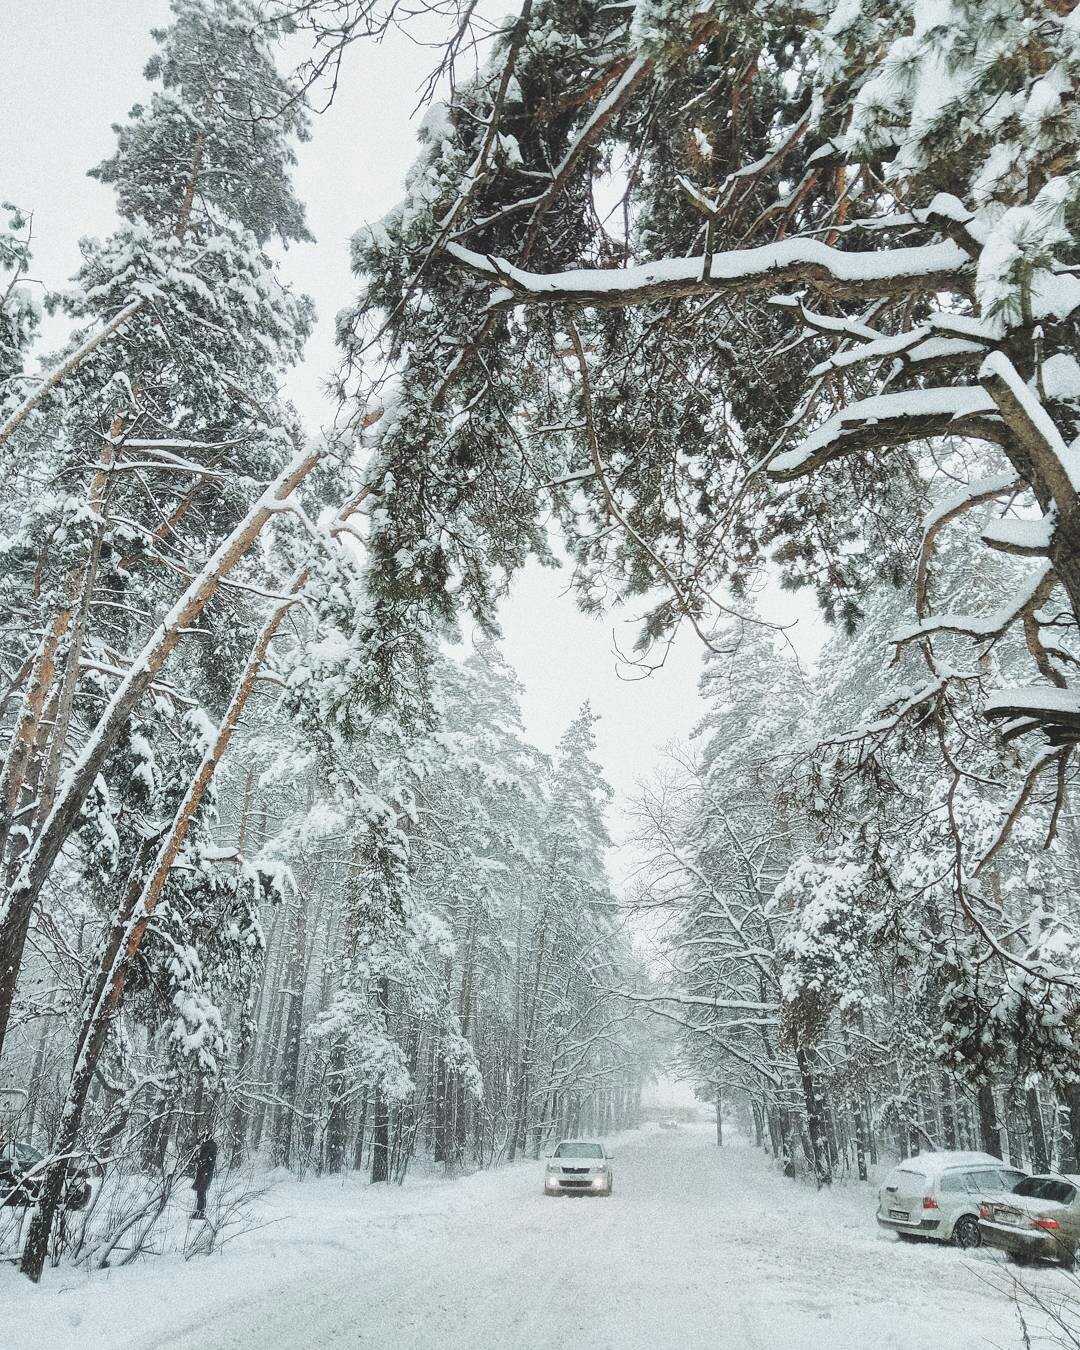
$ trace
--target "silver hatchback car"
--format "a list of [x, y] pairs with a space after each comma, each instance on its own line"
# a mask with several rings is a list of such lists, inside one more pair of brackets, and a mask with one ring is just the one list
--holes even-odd
[[878, 1224], [904, 1238], [927, 1238], [967, 1248], [981, 1245], [980, 1206], [987, 1195], [997, 1191], [1010, 1191], [1028, 1173], [1007, 1165], [990, 1154], [978, 1152], [929, 1152], [914, 1156], [900, 1163], [888, 1176], [879, 1193]]
[[612, 1157], [598, 1140], [566, 1139], [560, 1142], [545, 1163], [544, 1194], [550, 1196], [562, 1194], [611, 1196], [613, 1192]]

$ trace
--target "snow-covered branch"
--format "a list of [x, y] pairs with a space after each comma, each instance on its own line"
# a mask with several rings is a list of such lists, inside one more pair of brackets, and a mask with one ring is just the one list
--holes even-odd
[[776, 455], [768, 462], [768, 476], [778, 481], [789, 481], [807, 475], [827, 463], [846, 454], [910, 443], [915, 440], [947, 435], [971, 436], [999, 443], [1007, 434], [990, 395], [978, 386], [932, 388], [877, 395], [851, 403], [820, 426], [792, 450]]
[[519, 304], [564, 304], [608, 308], [654, 303], [663, 300], [724, 293], [732, 294], [787, 284], [811, 285], [825, 294], [841, 297], [877, 297], [883, 294], [962, 289], [967, 256], [952, 242], [916, 248], [850, 253], [810, 239], [794, 239], [770, 245], [688, 258], [669, 258], [619, 269], [581, 269], [549, 274], [531, 273], [503, 259], [476, 253], [452, 242], [445, 245], [448, 256], [472, 273], [500, 285], [491, 298], [492, 309], [510, 309]]

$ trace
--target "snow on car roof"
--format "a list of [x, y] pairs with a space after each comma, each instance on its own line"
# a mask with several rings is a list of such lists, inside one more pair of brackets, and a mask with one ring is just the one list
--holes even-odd
[[936, 1170], [951, 1166], [960, 1166], [976, 1164], [1007, 1166], [1001, 1159], [987, 1153], [975, 1151], [942, 1151], [938, 1152], [928, 1151], [903, 1160], [897, 1164], [898, 1168], [921, 1171]]
[[602, 1141], [594, 1138], [588, 1138], [568, 1137], [559, 1140], [559, 1145], [566, 1144], [579, 1144], [600, 1145]]

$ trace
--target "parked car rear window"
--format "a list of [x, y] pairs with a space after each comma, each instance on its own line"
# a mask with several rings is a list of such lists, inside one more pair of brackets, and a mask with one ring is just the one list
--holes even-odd
[[1013, 1189], [1012, 1193], [1020, 1196], [1045, 1200], [1063, 1204], [1071, 1203], [1076, 1195], [1076, 1188], [1067, 1182], [1048, 1177], [1024, 1177]]
[[910, 1166], [895, 1168], [886, 1180], [886, 1186], [899, 1186], [907, 1182], [908, 1184], [921, 1183], [926, 1180], [926, 1174]]
[[1005, 1168], [997, 1169], [1004, 1184], [1005, 1190], [1012, 1190], [1017, 1183], [1025, 1178], [1025, 1174], [1022, 1172]]
[[603, 1158], [603, 1151], [599, 1144], [575, 1142], [563, 1142], [556, 1148], [554, 1156], [564, 1158]]
[[941, 1193], [951, 1193], [962, 1192], [967, 1189], [963, 1174], [959, 1172], [944, 1173], [938, 1183], [937, 1190]]

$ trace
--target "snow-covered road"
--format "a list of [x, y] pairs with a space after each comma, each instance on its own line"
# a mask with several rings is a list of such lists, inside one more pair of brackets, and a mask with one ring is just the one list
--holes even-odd
[[[995, 1255], [898, 1243], [877, 1233], [870, 1188], [842, 1187], [821, 1196], [774, 1175], [760, 1155], [739, 1146], [717, 1150], [707, 1127], [662, 1132], [652, 1127], [617, 1144], [617, 1193], [610, 1199], [544, 1199], [537, 1164], [520, 1165], [454, 1182], [427, 1182], [388, 1191], [325, 1180], [277, 1187], [266, 1202], [271, 1226], [240, 1238], [220, 1256], [186, 1263], [153, 1260], [61, 1290], [56, 1275], [36, 1294], [0, 1281], [0, 1329], [13, 1311], [24, 1330], [10, 1350], [322, 1350], [325, 1346], [388, 1350], [800, 1350], [964, 1350], [1021, 1344], [1007, 1296], [1008, 1270]], [[1066, 1278], [1049, 1269], [1037, 1278], [1049, 1289]]]

